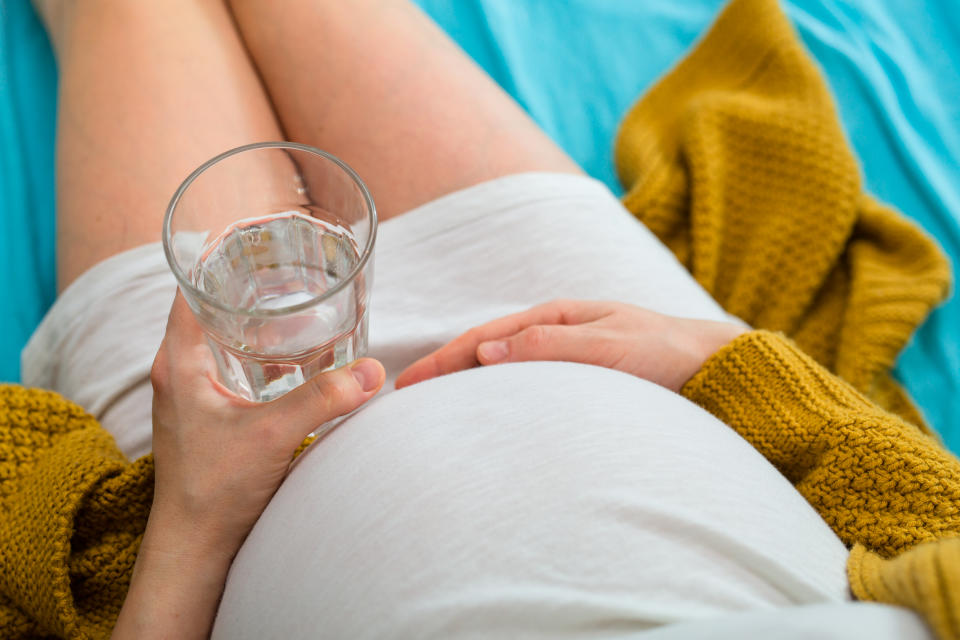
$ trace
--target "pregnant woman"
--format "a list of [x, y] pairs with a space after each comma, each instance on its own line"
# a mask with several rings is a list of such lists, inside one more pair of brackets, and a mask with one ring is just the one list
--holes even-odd
[[[925, 637], [919, 618], [904, 610], [850, 604], [846, 545], [772, 464], [727, 426], [678, 394], [718, 350], [774, 340], [731, 319], [603, 185], [589, 178], [414, 6], [401, 0], [168, 0], [164, 2], [36, 0], [57, 50], [61, 76], [57, 158], [59, 298], [23, 354], [24, 383], [60, 391], [93, 412], [129, 457], [155, 451], [157, 496], [114, 637], [333, 638], [628, 637], [642, 630], [747, 612], [747, 618], [685, 629], [686, 637], [765, 633], [776, 608], [779, 637], [804, 628]], [[282, 138], [310, 144], [340, 156], [366, 180], [381, 215], [368, 359], [319, 377], [274, 402], [255, 406], [222, 389], [201, 332], [180, 296], [157, 241], [164, 207], [181, 180], [204, 160], [238, 145]], [[295, 448], [317, 425], [359, 409], [287, 469]]]

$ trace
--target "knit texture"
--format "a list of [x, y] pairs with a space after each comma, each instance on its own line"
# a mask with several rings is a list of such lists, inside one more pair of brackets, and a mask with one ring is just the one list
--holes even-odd
[[849, 578], [853, 592], [861, 599], [896, 604], [911, 608], [921, 613], [940, 638], [960, 638], [960, 547], [960, 538], [950, 538], [938, 542], [924, 544], [892, 560], [884, 560], [868, 551], [862, 545], [855, 546], [851, 554]]
[[0, 542], [0, 637], [8, 640], [39, 637], [108, 638], [125, 595], [153, 495], [153, 468], [151, 456], [130, 465], [114, 444], [113, 438], [79, 407], [50, 392], [0, 384]]
[[[942, 638], [960, 638], [957, 622], [958, 522], [960, 463], [917, 427], [921, 418], [889, 375], [890, 366], [909, 335], [946, 291], [948, 266], [931, 241], [910, 224], [862, 193], [855, 162], [842, 136], [828, 91], [773, 0], [733, 0], [698, 47], [627, 116], [617, 144], [617, 163], [628, 191], [624, 203], [660, 237], [725, 308], [756, 326], [784, 331], [803, 348], [771, 332], [750, 332], [716, 354], [684, 388], [684, 393], [732, 426], [774, 463], [853, 550], [848, 565], [852, 589], [859, 598], [901, 604], [919, 610]], [[106, 638], [123, 601], [152, 498], [152, 457], [126, 463], [109, 436], [82, 410], [50, 392], [0, 385], [0, 638]], [[852, 384], [858, 392], [824, 369], [822, 363]], [[886, 412], [868, 397], [911, 421]]]
[[672, 250], [700, 284], [728, 311], [755, 327], [784, 332], [814, 358], [882, 406], [921, 426], [925, 423], [890, 373], [894, 360], [913, 331], [946, 294], [950, 277], [949, 264], [937, 247], [918, 227], [863, 193], [857, 162], [845, 139], [829, 90], [775, 0], [733, 0], [694, 50], [631, 110], [623, 122], [616, 146], [617, 168], [627, 190], [623, 203]]

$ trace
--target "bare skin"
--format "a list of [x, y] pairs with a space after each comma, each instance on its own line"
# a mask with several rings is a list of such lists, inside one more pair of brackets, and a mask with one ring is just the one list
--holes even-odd
[[656, 383], [677, 393], [712, 354], [744, 332], [745, 328], [731, 323], [675, 318], [623, 303], [567, 300], [559, 300], [476, 327], [409, 366], [395, 381], [398, 389], [424, 380], [474, 367], [525, 361], [571, 361], [618, 370]]
[[[164, 3], [90, 0], [80, 3], [37, 0], [58, 55], [61, 74], [57, 153], [58, 285], [61, 290], [96, 263], [121, 251], [158, 240], [164, 209], [177, 186], [197, 165], [227, 149], [251, 142], [286, 139], [313, 144], [347, 160], [369, 184], [383, 220], [446, 193], [496, 177], [522, 171], [580, 171], [576, 165], [430, 21], [405, 0], [343, 2], [291, 0], [278, 12], [275, 3], [244, 0], [233, 5], [243, 40], [222, 0], [171, 0]], [[258, 70], [272, 94], [268, 97], [258, 77]]]
[[450, 192], [504, 175], [527, 171], [582, 172], [535, 124], [532, 120], [426, 16], [407, 0], [284, 0], [282, 12], [271, 0], [229, 0], [235, 19], [289, 139], [311, 144], [339, 156], [359, 172], [369, 187], [382, 221]]
[[115, 639], [206, 638], [210, 632], [232, 559], [287, 473], [293, 454], [305, 437], [323, 423], [350, 412], [374, 396], [385, 381], [383, 366], [369, 358], [318, 376], [280, 398], [264, 405], [247, 401], [226, 390], [217, 380], [216, 366], [201, 328], [179, 294], [172, 309], [165, 336], [150, 375], [154, 388], [153, 425], [153, 450], [155, 465], [155, 496], [128, 592], [112, 635]]
[[56, 159], [58, 287], [62, 290], [92, 265], [121, 251], [159, 240], [164, 209], [177, 186], [193, 168], [221, 151], [250, 142], [278, 139], [283, 136], [226, 8], [218, 1], [171, 0], [160, 3], [117, 0], [85, 0], [79, 3], [47, 3], [46, 7], [60, 69], [60, 87]]

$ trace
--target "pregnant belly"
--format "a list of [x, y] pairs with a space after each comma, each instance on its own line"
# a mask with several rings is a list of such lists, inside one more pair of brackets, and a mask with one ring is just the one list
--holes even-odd
[[471, 370], [419, 384], [378, 398], [304, 453], [245, 543], [232, 568], [213, 634], [215, 638], [307, 637], [353, 638], [412, 637], [583, 637], [620, 628], [625, 635], [659, 624], [755, 608], [846, 599], [845, 549], [826, 525], [775, 469], [725, 425], [675, 394], [626, 374], [572, 363], [523, 363]]

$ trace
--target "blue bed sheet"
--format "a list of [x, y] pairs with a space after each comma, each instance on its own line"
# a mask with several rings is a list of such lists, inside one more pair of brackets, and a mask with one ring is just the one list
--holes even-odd
[[0, 0], [0, 230], [0, 298], [3, 306], [0, 315], [0, 381], [17, 381], [19, 374], [19, 351], [55, 297], [54, 214], [54, 128], [56, 93], [56, 67], [46, 36], [33, 13], [28, 0]]
[[[788, 0], [783, 5], [832, 86], [848, 136], [861, 159], [867, 188], [917, 221], [940, 242], [956, 265], [960, 257], [960, 86], [960, 3], [949, 0]], [[589, 172], [620, 192], [612, 164], [612, 143], [617, 124], [633, 101], [693, 45], [721, 6], [723, 0], [463, 0], [418, 0], [419, 4]], [[6, 232], [0, 236], [0, 276], [5, 306], [0, 334], [0, 379], [17, 380], [19, 350], [54, 297], [52, 192], [53, 108], [55, 100], [55, 65], [42, 31], [25, 0], [0, 0], [0, 220]], [[895, 371], [953, 450], [960, 448], [960, 299], [955, 296], [931, 316], [899, 359]]]

